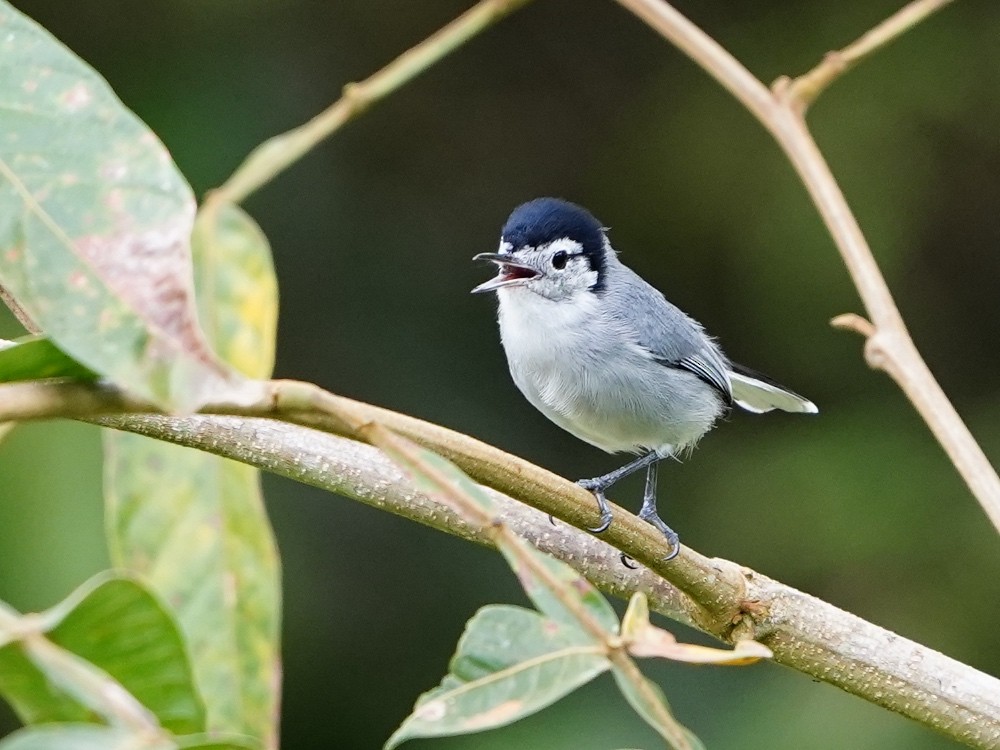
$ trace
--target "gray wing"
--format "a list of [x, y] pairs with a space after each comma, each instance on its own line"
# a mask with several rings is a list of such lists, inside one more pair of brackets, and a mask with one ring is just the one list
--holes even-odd
[[615, 260], [613, 269], [609, 268], [607, 287], [604, 293], [607, 311], [634, 330], [640, 345], [649, 350], [655, 359], [664, 365], [688, 370], [719, 391], [725, 402], [730, 405], [734, 402], [728, 362], [717, 346], [707, 335], [701, 325], [665, 299], [661, 293], [628, 268]]

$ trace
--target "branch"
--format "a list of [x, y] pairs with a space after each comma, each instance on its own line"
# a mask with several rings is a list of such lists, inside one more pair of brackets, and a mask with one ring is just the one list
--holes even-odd
[[[522, 500], [579, 528], [596, 526], [598, 513], [591, 494], [578, 485], [508, 453], [463, 434], [408, 416], [331, 394], [311, 384], [288, 381], [257, 382], [256, 399], [241, 398], [240, 402], [221, 402], [206, 404], [201, 413], [271, 418], [362, 441], [365, 426], [373, 421], [426, 447], [451, 461], [477, 481]], [[665, 559], [670, 550], [663, 536], [648, 524], [615, 505], [616, 522], [602, 537], [682, 590], [698, 604], [697, 626], [724, 637], [741, 611], [740, 573], [734, 566], [719, 568], [715, 562], [685, 547], [669, 564]], [[0, 385], [0, 423], [59, 417], [83, 419], [124, 413], [139, 414], [156, 412], [153, 407], [110, 385], [71, 382], [39, 381]]]
[[407, 51], [362, 82], [345, 84], [340, 99], [305, 124], [273, 137], [256, 147], [224, 184], [210, 194], [209, 201], [239, 203], [283, 171], [326, 138], [376, 103], [401, 87], [494, 23], [526, 4], [529, 0], [481, 0], [478, 4], [417, 45]]
[[[866, 360], [871, 368], [884, 370], [897, 383], [920, 414], [998, 531], [1000, 531], [1000, 478], [918, 353], [866, 240], [840, 188], [809, 131], [802, 114], [809, 99], [798, 98], [809, 88], [784, 78], [778, 80], [772, 91], [715, 41], [663, 0], [616, 0], [693, 59], [733, 95], [760, 121], [782, 148], [802, 180], [840, 252], [874, 327], [865, 347]], [[930, 13], [932, 2], [918, 0], [850, 47], [852, 64], [876, 49]], [[823, 73], [826, 86], [837, 74]]]
[[789, 84], [789, 95], [798, 105], [800, 112], [804, 113], [808, 106], [834, 81], [854, 66], [864, 57], [885, 46], [933, 13], [949, 4], [953, 0], [914, 0], [842, 50], [829, 52], [819, 64], [807, 73], [799, 76]]
[[[911, 718], [976, 747], [991, 748], [1000, 730], [1000, 681], [981, 672], [730, 561], [704, 557], [685, 546], [676, 560], [664, 565], [665, 543], [651, 527], [620, 508], [614, 524], [600, 539], [563, 524], [552, 526], [545, 516], [551, 512], [578, 526], [593, 525], [595, 513], [591, 496], [576, 485], [523, 460], [451, 430], [390, 411], [327, 394], [323, 411], [304, 412], [301, 396], [325, 393], [305, 384], [281, 382], [264, 383], [258, 404], [213, 404], [208, 409], [242, 416], [169, 417], [150, 414], [122, 414], [129, 411], [150, 412], [150, 408], [109, 387], [74, 383], [34, 382], [0, 385], [0, 422], [61, 416], [76, 417], [225, 456], [390, 511], [460, 537], [490, 544], [489, 535], [470, 527], [450, 509], [413, 490], [399, 469], [379, 451], [350, 439], [303, 428], [301, 424], [347, 435], [354, 430], [348, 424], [376, 422], [449, 457], [486, 486], [504, 485], [509, 494], [492, 493], [504, 523], [539, 548], [565, 561], [610, 595], [628, 598], [634, 591], [646, 591], [655, 610], [728, 642], [750, 637], [770, 647], [779, 662]], [[621, 566], [615, 551], [621, 550], [648, 566], [635, 572]], [[298, 410], [282, 412], [291, 403]]]
[[[489, 532], [462, 518], [454, 509], [441, 504], [414, 490], [397, 465], [376, 448], [353, 440], [273, 420], [222, 416], [167, 417], [159, 415], [123, 415], [89, 420], [102, 426], [127, 431], [205, 451], [248, 464], [280, 476], [335, 493], [484, 546], [494, 547]], [[634, 590], [646, 591], [658, 612], [694, 628], [699, 609], [687, 596], [646, 567], [632, 571], [621, 565], [617, 550], [602, 539], [563, 523], [551, 524], [546, 513], [489, 488], [484, 488], [495, 504], [500, 520], [519, 536], [550, 555], [566, 560], [606, 593], [626, 600]]]

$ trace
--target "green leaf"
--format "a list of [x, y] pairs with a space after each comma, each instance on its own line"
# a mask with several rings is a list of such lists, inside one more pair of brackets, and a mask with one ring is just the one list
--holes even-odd
[[176, 738], [166, 736], [153, 736], [139, 735], [124, 728], [85, 724], [64, 723], [25, 728], [12, 734], [0, 742], [0, 750], [259, 750], [259, 746], [249, 740], [240, 738], [226, 739], [211, 738], [205, 735], [198, 735]]
[[[93, 704], [90, 683], [102, 676], [80, 673], [81, 665], [60, 654], [68, 653], [92, 665], [119, 684], [156, 716], [162, 726], [172, 731], [188, 733], [204, 730], [204, 708], [196, 691], [185, 649], [176, 625], [158, 599], [133, 580], [104, 573], [83, 586], [55, 608], [33, 618], [34, 625], [57, 650], [40, 651], [26, 648], [20, 641], [9, 642], [0, 649], [0, 692], [26, 723], [89, 720], [100, 707]], [[5, 642], [4, 629], [0, 627], [0, 643]]]
[[177, 750], [260, 750], [260, 743], [248, 737], [227, 737], [216, 735], [192, 735], [175, 738]]
[[440, 685], [419, 698], [413, 712], [387, 742], [385, 748], [390, 750], [410, 738], [447, 736], [480, 731], [508, 724], [546, 707], [610, 667], [608, 659], [583, 631], [569, 623], [552, 620], [524, 608], [491, 604], [481, 609], [468, 623], [451, 663], [449, 672]]
[[131, 392], [166, 409], [187, 411], [233, 387], [239, 380], [210, 350], [196, 320], [191, 279], [190, 239], [195, 209], [193, 193], [154, 134], [119, 101], [105, 81], [46, 31], [5, 2], [0, 1], [0, 282], [34, 323], [68, 356]]
[[205, 728], [204, 707], [197, 692], [182, 637], [172, 617], [157, 598], [134, 579], [105, 577], [103, 581], [99, 578], [91, 590], [77, 595], [79, 603], [72, 607], [48, 635], [52, 642], [84, 658], [105, 671], [155, 714], [163, 727], [175, 733], [198, 732]]
[[31, 336], [17, 342], [12, 346], [0, 348], [0, 382], [11, 382], [60, 377], [66, 377], [83, 380], [92, 380], [96, 378], [96, 374], [67, 355], [48, 338], [37, 336]]
[[254, 221], [238, 205], [208, 203], [199, 211], [192, 239], [199, 319], [215, 351], [230, 365], [248, 377], [262, 379], [270, 377], [273, 368], [277, 321], [278, 291], [270, 247], [266, 238]]
[[619, 688], [629, 703], [644, 720], [651, 726], [676, 750], [705, 750], [704, 746], [696, 736], [676, 721], [671, 712], [667, 700], [659, 686], [638, 673], [638, 683], [616, 666], [612, 671]]
[[58, 721], [86, 721], [96, 718], [92, 712], [49, 678], [25, 653], [20, 644], [14, 643], [0, 647], [0, 696], [8, 702], [22, 722], [29, 724]]
[[577, 618], [556, 595], [548, 581], [538, 575], [531, 565], [526, 564], [529, 558], [545, 569], [556, 582], [562, 595], [574, 601], [601, 624], [609, 634], [617, 634], [619, 622], [615, 611], [604, 597], [593, 585], [567, 564], [538, 550], [530, 544], [518, 537], [512, 537], [510, 542], [501, 541], [498, 546], [517, 576], [528, 597], [542, 613], [554, 619], [577, 624]]
[[[277, 746], [280, 679], [280, 575], [277, 549], [263, 505], [258, 470], [230, 460], [138, 436], [105, 432], [106, 487], [109, 545], [116, 563], [142, 574], [175, 608], [191, 653], [196, 677], [207, 705], [209, 731], [234, 732], [262, 739], [267, 746]], [[277, 286], [267, 240], [253, 221], [237, 207], [208, 204], [199, 215], [193, 240], [195, 281], [200, 316], [209, 339], [227, 363], [251, 378], [268, 379], [273, 365], [277, 319]]]
[[163, 443], [140, 436], [107, 432], [105, 439], [109, 542], [115, 564], [141, 574], [154, 590], [171, 603], [185, 637], [197, 681], [208, 710], [207, 728], [211, 731], [235, 732], [266, 739], [275, 735], [280, 681], [279, 657], [280, 585], [277, 552], [260, 493], [258, 472], [251, 467], [194, 450]]
[[177, 746], [165, 738], [151, 737], [141, 738], [126, 729], [88, 724], [54, 724], [43, 726], [25, 728], [13, 733], [0, 742], [0, 750], [173, 750]]

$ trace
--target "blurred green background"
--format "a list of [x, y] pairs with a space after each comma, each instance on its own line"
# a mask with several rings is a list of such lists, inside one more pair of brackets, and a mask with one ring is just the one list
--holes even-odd
[[[622, 257], [720, 338], [729, 355], [794, 387], [821, 406], [818, 418], [736, 415], [705, 440], [690, 462], [661, 471], [661, 494], [671, 526], [696, 550], [736, 560], [993, 674], [1000, 673], [996, 619], [1000, 611], [1000, 541], [928, 432], [889, 379], [865, 368], [858, 337], [829, 328], [832, 315], [861, 309], [841, 261], [789, 166], [766, 134], [731, 98], [670, 46], [609, 0], [537, 0], [353, 123], [246, 204], [272, 241], [283, 296], [277, 374], [314, 381], [336, 392], [437, 421], [513, 451], [569, 477], [593, 476], [619, 463], [551, 426], [522, 399], [508, 378], [490, 300], [467, 295], [490, 271], [469, 263], [473, 253], [492, 250], [511, 206], [538, 195], [559, 195], [586, 205], [609, 226]], [[838, 82], [815, 107], [810, 122], [868, 236], [920, 349], [991, 458], [1000, 461], [1000, 317], [996, 291], [1000, 283], [1000, 67], [996, 62], [1000, 7], [994, 0], [961, 0]], [[255, 144], [308, 118], [336, 98], [343, 83], [363, 78], [469, 6], [472, 0], [145, 0], [14, 0], [96, 68], [164, 141], [199, 194], [220, 183]], [[438, 682], [465, 622], [482, 603], [524, 601], [498, 555], [317, 490], [266, 476], [265, 491], [283, 556], [286, 599], [283, 748], [376, 748], [408, 712], [416, 695]], [[0, 445], [0, 598], [25, 611], [49, 606], [108, 562], [102, 539], [100, 435], [90, 426], [58, 423], [22, 427]], [[767, 664], [743, 669], [649, 665], [680, 718], [712, 748], [946, 748], [950, 740], [781, 666]], [[804, 70], [902, 5], [901, 0], [832, 4], [818, 0], [684, 1], [677, 4], [765, 80]], [[660, 746], [605, 677], [542, 714], [496, 733], [412, 744], [416, 747], [593, 749]], [[639, 505], [637, 483], [617, 493]], [[15, 725], [0, 707], [0, 736]], [[16, 325], [3, 317], [0, 334], [15, 335]]]

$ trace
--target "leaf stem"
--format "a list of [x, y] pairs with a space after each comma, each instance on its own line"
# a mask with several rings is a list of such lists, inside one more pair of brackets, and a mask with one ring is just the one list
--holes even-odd
[[632, 685], [635, 693], [642, 698], [654, 721], [649, 721], [650, 725], [676, 750], [691, 750], [691, 744], [681, 730], [680, 726], [648, 679], [644, 676], [635, 661], [622, 649], [617, 649], [610, 654], [610, 658], [617, 671], [619, 679], [626, 680]]
[[101, 717], [140, 736], [151, 737], [161, 741], [165, 740], [166, 734], [152, 713], [146, 708], [116, 680], [99, 668], [73, 653], [57, 645], [45, 637], [45, 620], [39, 615], [18, 615], [4, 605], [0, 609], [0, 643], [7, 645], [13, 642], [19, 643], [28, 657], [41, 669]]

